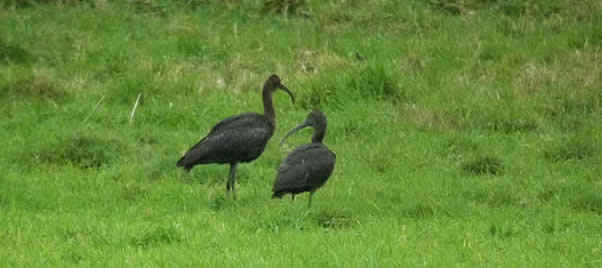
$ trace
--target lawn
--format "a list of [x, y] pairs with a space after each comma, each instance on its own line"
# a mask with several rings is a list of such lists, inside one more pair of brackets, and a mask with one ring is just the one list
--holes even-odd
[[[0, 0], [0, 249], [0, 267], [164, 267], [171, 266], [224, 267], [601, 267], [602, 257], [602, 3], [597, 0], [305, 0], [173, 0], [48, 0], [44, 1]], [[236, 201], [226, 193], [227, 165], [200, 165], [188, 173], [174, 165], [181, 155], [224, 117], [244, 112], [263, 112], [260, 89], [265, 79], [274, 72], [298, 99], [294, 104], [281, 90], [273, 94], [278, 126], [264, 153], [254, 162], [238, 165]], [[312, 208], [307, 208], [307, 194], [271, 200], [271, 189], [280, 160], [295, 147], [310, 141], [311, 129], [302, 130], [280, 147], [277, 141], [316, 107], [329, 117], [325, 144], [338, 155], [335, 170], [327, 183], [313, 197]], [[132, 120], [132, 109], [139, 95], [140, 101]]]

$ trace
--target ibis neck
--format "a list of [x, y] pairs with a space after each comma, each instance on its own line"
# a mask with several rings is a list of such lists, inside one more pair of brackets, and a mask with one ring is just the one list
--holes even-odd
[[264, 86], [262, 94], [263, 96], [264, 114], [270, 121], [275, 127], [275, 113], [272, 98], [272, 90], [267, 88]]
[[323, 128], [314, 128], [314, 132], [312, 136], [312, 143], [322, 143], [323, 140], [325, 136], [326, 129], [325, 127]]

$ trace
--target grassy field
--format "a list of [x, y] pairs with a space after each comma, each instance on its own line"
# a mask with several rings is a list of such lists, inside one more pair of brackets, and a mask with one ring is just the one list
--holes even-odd
[[[0, 243], [0, 267], [120, 267], [125, 266], [280, 267], [601, 267], [602, 258], [602, 5], [599, 0], [406, 0], [364, 0], [286, 1], [230, 0], [32, 1], [4, 0], [0, 2]], [[262, 111], [260, 86], [269, 74], [276, 73], [298, 98], [294, 105], [282, 91], [275, 94], [278, 128], [262, 156], [250, 164], [238, 165], [236, 202], [224, 190], [229, 167], [220, 165], [197, 166], [189, 175], [174, 166], [179, 156], [223, 118], [240, 112]], [[279, 160], [296, 146], [310, 141], [310, 129], [291, 137], [282, 148], [276, 141], [303, 119], [312, 108], [322, 108], [329, 120], [325, 143], [338, 155], [335, 170], [327, 184], [314, 195], [312, 208], [307, 210], [307, 194], [295, 199], [269, 199]], [[137, 94], [143, 94], [132, 125], [128, 120]]]

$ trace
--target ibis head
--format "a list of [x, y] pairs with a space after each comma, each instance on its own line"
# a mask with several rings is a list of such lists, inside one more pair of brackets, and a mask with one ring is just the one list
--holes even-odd
[[313, 110], [306, 118], [303, 122], [299, 124], [294, 128], [289, 131], [280, 141], [280, 146], [284, 142], [286, 138], [299, 130], [304, 128], [310, 126], [314, 128], [314, 132], [312, 136], [312, 142], [321, 143], [325, 135], [326, 128], [327, 124], [327, 120], [324, 114], [319, 110]]

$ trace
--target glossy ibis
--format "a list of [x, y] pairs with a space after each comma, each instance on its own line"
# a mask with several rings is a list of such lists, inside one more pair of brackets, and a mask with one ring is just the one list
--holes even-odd
[[262, 92], [264, 110], [264, 114], [254, 113], [245, 113], [232, 116], [225, 119], [218, 123], [209, 131], [208, 135], [191, 147], [177, 163], [177, 167], [183, 167], [188, 173], [195, 165], [215, 163], [220, 164], [230, 164], [230, 170], [226, 188], [228, 192], [232, 190], [233, 198], [236, 199], [235, 184], [235, 176], [237, 164], [241, 162], [250, 162], [259, 157], [264, 150], [268, 141], [272, 136], [276, 126], [276, 120], [272, 97], [273, 90], [281, 89], [289, 94], [294, 104], [294, 96], [287, 87], [282, 84], [278, 76], [273, 74], [267, 78], [264, 84]]
[[278, 173], [273, 186], [273, 193], [272, 198], [276, 197], [281, 198], [284, 194], [291, 193], [293, 201], [295, 194], [310, 191], [308, 207], [311, 207], [312, 194], [327, 181], [334, 168], [336, 159], [336, 155], [325, 146], [322, 142], [325, 135], [327, 124], [327, 120], [323, 113], [319, 110], [313, 110], [307, 117], [305, 121], [289, 131], [281, 140], [281, 145], [288, 136], [301, 129], [311, 125], [314, 129], [311, 142], [297, 147], [285, 157], [278, 169]]

